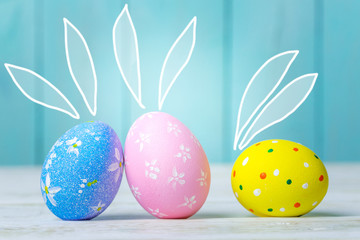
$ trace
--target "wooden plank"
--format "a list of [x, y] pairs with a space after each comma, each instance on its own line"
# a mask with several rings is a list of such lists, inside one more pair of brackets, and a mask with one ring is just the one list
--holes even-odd
[[360, 235], [359, 223], [360, 219], [360, 210], [359, 206], [360, 196], [358, 188], [360, 164], [328, 164], [327, 168], [331, 181], [328, 193], [322, 203], [310, 213], [302, 217], [288, 218], [262, 218], [254, 216], [240, 205], [235, 198], [230, 187], [230, 179], [231, 165], [216, 165], [212, 165], [212, 183], [208, 199], [198, 213], [189, 219], [185, 220], [159, 220], [151, 216], [136, 202], [124, 178], [118, 194], [114, 201], [102, 215], [90, 221], [63, 221], [54, 216], [46, 207], [41, 196], [39, 182], [40, 168], [0, 168], [0, 236], [5, 239], [147, 239], [358, 239]]

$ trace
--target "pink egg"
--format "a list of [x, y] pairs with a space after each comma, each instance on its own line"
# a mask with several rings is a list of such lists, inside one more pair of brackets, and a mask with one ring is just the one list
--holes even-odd
[[130, 129], [126, 139], [124, 152], [125, 158], [125, 168], [127, 180], [130, 188], [133, 194], [142, 207], [152, 215], [159, 218], [187, 218], [193, 215], [199, 210], [206, 200], [209, 191], [210, 183], [210, 167], [205, 153], [201, 145], [197, 139], [186, 126], [173, 116], [162, 112], [153, 112], [145, 114], [136, 120]]

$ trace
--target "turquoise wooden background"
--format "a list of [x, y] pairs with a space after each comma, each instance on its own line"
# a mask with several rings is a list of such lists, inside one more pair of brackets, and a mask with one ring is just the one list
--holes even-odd
[[[189, 127], [199, 139], [212, 163], [233, 162], [240, 152], [232, 149], [238, 107], [244, 88], [257, 69], [269, 58], [283, 51], [297, 49], [301, 51], [284, 80], [288, 82], [305, 73], [318, 72], [319, 76], [314, 90], [302, 106], [285, 121], [270, 128], [256, 137], [253, 142], [273, 138], [281, 138], [300, 142], [314, 150], [325, 161], [357, 161], [360, 157], [357, 145], [359, 132], [360, 112], [359, 76], [360, 72], [360, 1], [322, 0], [277, 0], [273, 1], [259, 0], [248, 1], [234, 0], [121, 1], [115, 0], [100, 1], [82, 0], [47, 1], [43, 0], [0, 0], [0, 107], [1, 111], [0, 138], [0, 165], [41, 164], [52, 145], [66, 130], [81, 122], [97, 119], [106, 122], [115, 129], [123, 142], [133, 121], [144, 112], [157, 110], [157, 89], [161, 67], [167, 52], [175, 40], [193, 16], [198, 16], [197, 41], [192, 58], [172, 89], [162, 110], [175, 116]], [[148, 109], [140, 109], [126, 88], [116, 64], [112, 49], [112, 26], [125, 3], [127, 3], [138, 34], [143, 84], [143, 99]], [[98, 78], [98, 113], [95, 118], [90, 115], [68, 72], [64, 48], [63, 16], [67, 18], [79, 29], [86, 39], [92, 54]], [[50, 81], [62, 91], [76, 107], [81, 116], [81, 120], [75, 120], [62, 113], [41, 107], [27, 100], [15, 86], [3, 65], [6, 62], [32, 69]], [[43, 89], [37, 89], [39, 95]]]

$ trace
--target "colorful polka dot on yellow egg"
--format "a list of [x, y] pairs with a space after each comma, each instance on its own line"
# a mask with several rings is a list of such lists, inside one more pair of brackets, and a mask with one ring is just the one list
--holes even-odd
[[248, 210], [258, 216], [274, 216], [281, 217], [300, 216], [309, 212], [317, 206], [322, 200], [326, 194], [328, 187], [328, 176], [325, 167], [318, 156], [312, 151], [301, 144], [285, 140], [266, 140], [253, 145], [243, 151], [234, 164], [231, 176], [232, 187], [237, 200]]

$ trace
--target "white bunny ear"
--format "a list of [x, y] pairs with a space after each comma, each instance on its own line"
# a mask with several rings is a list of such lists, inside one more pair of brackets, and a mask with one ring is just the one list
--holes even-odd
[[[90, 51], [86, 42], [83, 36], [79, 31], [68, 19], [64, 18], [65, 44], [66, 57], [69, 70], [73, 80], [75, 83], [90, 113], [95, 117], [97, 110], [97, 78], [92, 57]], [[87, 95], [89, 99], [93, 99], [93, 107], [91, 107], [86, 96]], [[84, 90], [87, 94], [85, 95]]]
[[[192, 55], [196, 40], [196, 27], [197, 19], [198, 18], [194, 17], [179, 36], [171, 47], [167, 55], [163, 64], [160, 76], [159, 86], [159, 90], [158, 105], [160, 111], [166, 98], [171, 88], [180, 74], [188, 63]], [[166, 90], [162, 95], [162, 86], [164, 85]], [[164, 84], [164, 78], [167, 82]]]
[[[142, 104], [141, 87], [140, 64], [139, 55], [137, 35], [130, 15], [128, 9], [127, 3], [116, 20], [113, 29], [113, 42], [114, 52], [117, 64], [122, 76], [125, 83], [131, 93], [141, 108], [145, 109], [145, 106]], [[137, 94], [133, 91], [137, 88], [138, 89]]]
[[[53, 85], [44, 78], [38, 74], [28, 69], [10, 64], [6, 63], [5, 62], [5, 66], [14, 83], [25, 96], [32, 101], [36, 103], [46, 107], [52, 109], [62, 112], [76, 119], [80, 118], [79, 114], [67, 98]], [[45, 103], [45, 101], [41, 99], [35, 99], [30, 95], [34, 95], [28, 93], [32, 91], [28, 86], [32, 86], [36, 83], [42, 83], [46, 93], [47, 93], [57, 98], [54, 105], [49, 104]], [[70, 108], [68, 110], [55, 106], [56, 105], [64, 105]], [[28, 87], [27, 91], [23, 89]], [[19, 75], [16, 77], [14, 76]]]
[[304, 75], [294, 80], [284, 87], [262, 110], [251, 125], [239, 145], [239, 149], [241, 150], [246, 147], [255, 136], [269, 127], [275, 124], [280, 122], [285, 119], [295, 111], [306, 99], [312, 90], [315, 83], [318, 75], [317, 73]]
[[[264, 104], [269, 98], [277, 88], [282, 81], [288, 70], [298, 54], [299, 50], [294, 50], [292, 51], [287, 51], [276, 55], [266, 61], [257, 71], [253, 76], [247, 86], [241, 100], [238, 112], [237, 122], [234, 141], [233, 149], [236, 150], [237, 145], [242, 134], [244, 130], [248, 125], [258, 111]], [[250, 112], [244, 111], [244, 109]]]

